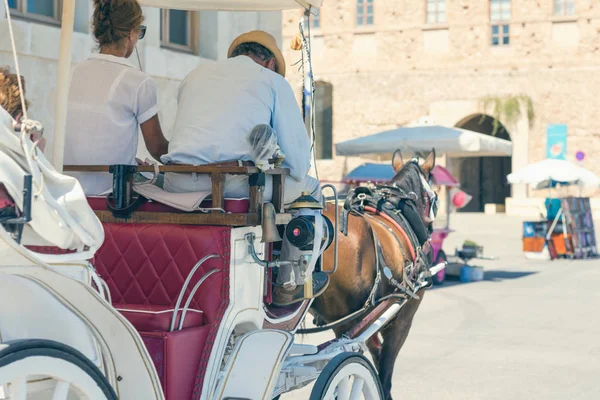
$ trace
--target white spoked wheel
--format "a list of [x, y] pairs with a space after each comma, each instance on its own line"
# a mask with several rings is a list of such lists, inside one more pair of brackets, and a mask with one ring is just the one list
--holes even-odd
[[380, 381], [377, 373], [372, 365], [364, 356], [354, 353], [342, 353], [329, 362], [319, 376], [315, 384], [311, 393], [310, 400], [382, 400], [383, 398]]
[[0, 399], [21, 400], [76, 400], [83, 399], [118, 400], [117, 395], [100, 370], [80, 352], [70, 347], [60, 343], [46, 340], [33, 339], [19, 341], [8, 344], [0, 345]]

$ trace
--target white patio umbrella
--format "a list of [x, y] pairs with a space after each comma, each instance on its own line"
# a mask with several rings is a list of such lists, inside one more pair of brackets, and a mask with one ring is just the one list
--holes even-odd
[[600, 178], [594, 173], [571, 162], [564, 160], [547, 159], [545, 160], [531, 164], [507, 176], [509, 183], [514, 184], [527, 184], [531, 185], [536, 189], [544, 189], [553, 187], [558, 184], [563, 185], [576, 185], [590, 187], [600, 187]]
[[434, 125], [429, 126], [403, 127], [351, 140], [336, 144], [336, 155], [353, 156], [367, 154], [393, 153], [397, 148], [405, 152], [426, 153], [435, 147], [437, 155], [444, 153], [449, 156], [454, 157], [512, 156], [512, 143], [506, 140], [464, 129]]

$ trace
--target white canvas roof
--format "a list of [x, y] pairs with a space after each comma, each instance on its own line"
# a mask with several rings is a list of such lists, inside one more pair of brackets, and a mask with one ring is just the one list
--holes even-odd
[[307, 8], [311, 7], [318, 8], [322, 5], [322, 0], [140, 0], [140, 3], [145, 6], [166, 8], [188, 10], [211, 10], [234, 11], [257, 11], [280, 10], [299, 8]]

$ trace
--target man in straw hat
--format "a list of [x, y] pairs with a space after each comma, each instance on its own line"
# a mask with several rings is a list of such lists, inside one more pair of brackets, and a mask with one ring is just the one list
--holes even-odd
[[[272, 156], [277, 144], [285, 156], [282, 166], [290, 169], [290, 175], [285, 181], [285, 203], [289, 204], [308, 191], [317, 201], [321, 199], [319, 181], [309, 175], [311, 143], [291, 86], [285, 79], [286, 66], [284, 58], [273, 36], [263, 31], [253, 31], [241, 35], [234, 40], [229, 48], [227, 59], [213, 63], [203, 63], [186, 77], [179, 88], [178, 110], [167, 154], [161, 157], [163, 163], [200, 165], [230, 161], [262, 161], [255, 158], [257, 153], [265, 154], [265, 143], [274, 144], [267, 152]], [[187, 192], [206, 191], [211, 189], [210, 176], [191, 174], [165, 173], [164, 189], [173, 192]], [[248, 178], [244, 176], [228, 176], [225, 182], [225, 197], [246, 198], [249, 192]], [[302, 287], [291, 293], [275, 292], [275, 303], [283, 305], [302, 300]], [[321, 294], [327, 286], [328, 279], [326, 274], [316, 273], [313, 278], [315, 296]], [[267, 202], [272, 198], [272, 176], [267, 176], [264, 198]]]

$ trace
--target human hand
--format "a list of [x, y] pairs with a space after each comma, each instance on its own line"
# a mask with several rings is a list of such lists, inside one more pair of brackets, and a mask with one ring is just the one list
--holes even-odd
[[41, 135], [44, 135], [40, 132], [35, 132], [31, 134], [30, 135], [30, 140], [35, 143], [37, 140], [37, 147], [43, 152], [44, 152], [46, 144], [46, 139]]

